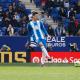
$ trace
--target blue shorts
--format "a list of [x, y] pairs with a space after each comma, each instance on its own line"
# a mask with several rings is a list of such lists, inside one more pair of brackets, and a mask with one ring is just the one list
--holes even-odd
[[46, 39], [39, 39], [36, 41], [35, 39], [35, 41], [39, 46], [39, 44], [41, 41], [46, 48], [47, 46], [46, 42], [47, 44]]

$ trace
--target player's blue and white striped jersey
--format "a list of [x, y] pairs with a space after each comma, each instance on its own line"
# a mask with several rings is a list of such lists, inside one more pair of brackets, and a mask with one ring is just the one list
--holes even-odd
[[45, 35], [47, 35], [48, 34], [45, 28], [44, 27], [43, 23], [38, 20], [36, 22], [32, 21], [28, 24], [28, 29], [29, 33], [28, 31], [30, 38], [31, 36], [34, 40], [45, 39]]

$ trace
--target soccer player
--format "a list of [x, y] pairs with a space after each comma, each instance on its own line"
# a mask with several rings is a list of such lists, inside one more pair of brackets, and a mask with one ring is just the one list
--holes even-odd
[[42, 51], [41, 65], [43, 66], [45, 62], [45, 59], [48, 59], [50, 62], [50, 57], [46, 49], [46, 37], [49, 36], [45, 28], [43, 23], [40, 21], [38, 19], [39, 16], [37, 12], [33, 12], [32, 15], [32, 21], [30, 21], [28, 25], [28, 29], [29, 37], [34, 39], [34, 41], [38, 44]]

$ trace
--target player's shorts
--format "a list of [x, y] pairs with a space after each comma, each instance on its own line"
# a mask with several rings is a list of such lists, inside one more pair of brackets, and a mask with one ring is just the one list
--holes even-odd
[[46, 47], [47, 47], [46, 40], [47, 39], [39, 39], [34, 41], [39, 45], [39, 43], [41, 43]]
[[46, 48], [47, 46], [46, 42], [47, 42], [46, 38], [44, 39], [39, 38], [39, 39], [36, 40], [34, 37], [31, 37], [30, 40], [31, 42], [35, 42], [38, 47], [39, 45], [39, 44], [41, 41]]

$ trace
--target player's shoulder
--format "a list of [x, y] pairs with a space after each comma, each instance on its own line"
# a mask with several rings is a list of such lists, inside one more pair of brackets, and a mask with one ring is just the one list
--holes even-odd
[[31, 21], [27, 24], [31, 25], [34, 24], [34, 23], [35, 22]]
[[28, 26], [31, 26], [32, 21], [31, 20], [28, 24]]
[[36, 21], [41, 23], [41, 21], [39, 20]]
[[28, 26], [31, 22], [33, 21], [29, 21]]
[[38, 20], [37, 22], [41, 24], [42, 25], [43, 24], [42, 21]]

